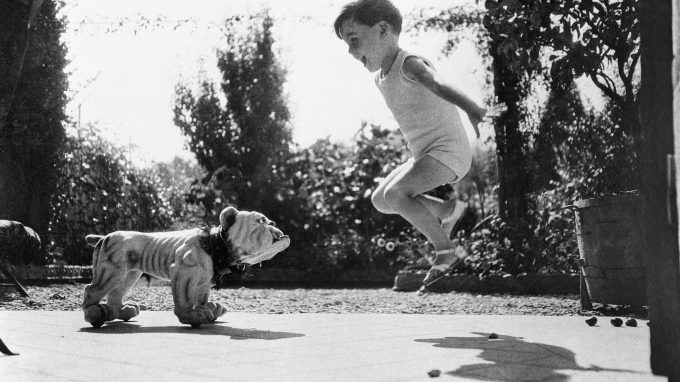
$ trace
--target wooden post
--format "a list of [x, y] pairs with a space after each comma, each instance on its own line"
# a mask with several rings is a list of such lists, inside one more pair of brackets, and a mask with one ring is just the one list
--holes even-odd
[[[651, 349], [651, 367], [654, 374], [668, 376], [670, 381], [680, 381], [680, 303], [680, 261], [678, 248], [677, 197], [677, 177], [673, 178], [673, 162], [679, 160], [674, 154], [680, 146], [680, 123], [674, 126], [673, 105], [676, 105], [675, 117], [677, 122], [679, 95], [676, 89], [673, 101], [674, 89], [678, 87], [677, 76], [672, 75], [673, 59], [673, 28], [672, 1], [677, 5], [680, 0], [643, 0], [639, 4], [639, 13], [641, 37], [641, 73], [640, 118], [643, 142], [641, 156], [641, 191], [643, 199], [642, 219], [644, 236], [643, 251], [645, 266], [650, 321]], [[679, 43], [675, 40], [675, 53]]]

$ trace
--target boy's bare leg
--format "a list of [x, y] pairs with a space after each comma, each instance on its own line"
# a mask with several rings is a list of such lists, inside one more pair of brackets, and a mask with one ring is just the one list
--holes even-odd
[[400, 165], [386, 176], [378, 185], [372, 194], [371, 200], [375, 208], [380, 212], [386, 214], [397, 214], [398, 212], [394, 211], [387, 203], [384, 198], [385, 189], [393, 180], [403, 172], [410, 171], [413, 166], [413, 159], [409, 159], [408, 161]]
[[430, 211], [430, 213], [441, 221], [452, 214], [454, 209], [457, 202], [456, 200], [443, 200], [423, 195], [419, 196], [422, 204]]
[[[378, 211], [387, 214], [398, 214], [387, 203], [384, 199], [385, 188], [401, 173], [406, 171], [410, 171], [413, 166], [413, 159], [410, 160], [401, 165], [388, 174], [378, 185], [372, 194], [372, 200], [373, 204]], [[430, 212], [430, 213], [441, 221], [452, 214], [456, 204], [456, 200], [443, 200], [421, 195], [416, 196], [421, 202]], [[441, 184], [445, 184], [451, 181], [450, 179]], [[444, 227], [446, 232], [446, 227]]]
[[[454, 245], [450, 240], [447, 233], [442, 229], [439, 219], [445, 209], [444, 203], [438, 203], [433, 200], [422, 197], [421, 194], [449, 181], [457, 176], [453, 171], [435, 159], [428, 156], [425, 156], [413, 162], [411, 166], [403, 166], [384, 186], [383, 194], [385, 203], [394, 211], [399, 214], [412, 224], [417, 229], [424, 234], [437, 250], [452, 248]], [[430, 211], [441, 211], [435, 215]]]
[[[410, 170], [413, 166], [413, 158], [406, 162], [395, 169], [382, 180], [372, 194], [372, 200], [373, 204], [378, 211], [387, 214], [398, 214], [384, 201], [384, 196], [385, 188], [401, 173]], [[456, 206], [457, 200], [443, 200], [423, 195], [416, 196], [421, 202], [430, 212], [430, 213], [441, 221], [451, 216]], [[443, 224], [444, 231], [450, 233], [454, 223], [448, 224]], [[442, 181], [442, 184], [445, 184], [455, 180], [454, 178]]]
[[437, 217], [444, 232], [450, 236], [459, 222], [466, 210], [468, 205], [467, 203], [461, 200], [443, 200], [425, 195], [420, 195], [421, 201], [435, 217]]

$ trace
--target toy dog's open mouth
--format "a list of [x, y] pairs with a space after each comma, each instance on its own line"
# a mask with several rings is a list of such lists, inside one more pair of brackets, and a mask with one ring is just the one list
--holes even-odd
[[255, 276], [251, 271], [252, 266], [272, 258], [277, 254], [287, 248], [290, 243], [290, 238], [286, 235], [282, 235], [280, 236], [274, 236], [272, 246], [259, 254], [253, 255], [247, 255], [235, 261], [228, 266], [230, 272], [240, 276], [243, 280], [247, 280]]
[[282, 235], [277, 237], [273, 237], [273, 241], [271, 246], [260, 253], [256, 254], [250, 254], [243, 257], [239, 259], [239, 263], [242, 264], [254, 265], [270, 259], [280, 252], [286, 249], [290, 244], [290, 237], [286, 235]]

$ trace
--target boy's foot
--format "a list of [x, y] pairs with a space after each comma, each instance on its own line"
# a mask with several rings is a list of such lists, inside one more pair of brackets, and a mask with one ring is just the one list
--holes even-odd
[[460, 245], [456, 244], [454, 248], [436, 251], [434, 263], [423, 280], [423, 289], [425, 289], [432, 284], [461, 265], [468, 254]]
[[461, 218], [465, 212], [467, 208], [467, 203], [461, 200], [455, 200], [455, 204], [453, 209], [450, 215], [442, 219], [440, 224], [444, 232], [448, 234], [450, 239], [454, 237], [458, 229]]

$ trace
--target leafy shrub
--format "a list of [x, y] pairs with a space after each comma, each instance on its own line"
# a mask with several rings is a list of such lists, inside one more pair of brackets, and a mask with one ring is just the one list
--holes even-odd
[[105, 234], [115, 230], [133, 230], [148, 231], [161, 230], [169, 227], [172, 221], [172, 206], [160, 197], [157, 187], [149, 177], [135, 169], [127, 160], [122, 149], [111, 144], [97, 135], [93, 128], [83, 134], [88, 138], [68, 137], [64, 151], [57, 187], [52, 199], [52, 217], [49, 230], [54, 251], [59, 254], [63, 254], [64, 260], [71, 264], [87, 264], [91, 262], [91, 250], [84, 241], [86, 234]]
[[168, 206], [168, 214], [172, 219], [171, 230], [179, 230], [193, 228], [210, 223], [211, 218], [216, 221], [215, 213], [207, 213], [201, 205], [191, 201], [189, 191], [194, 184], [199, 182], [206, 174], [195, 161], [176, 157], [168, 163], [155, 163], [149, 168], [140, 170], [143, 175], [152, 183], [158, 192], [158, 196], [163, 203]]
[[550, 191], [536, 196], [538, 207], [532, 211], [532, 219], [531, 235], [520, 243], [513, 243], [507, 232], [507, 225], [498, 215], [492, 214], [482, 221], [480, 227], [468, 235], [462, 234], [458, 237], [461, 243], [470, 253], [464, 272], [483, 275], [504, 274], [538, 274], [577, 273], [578, 248], [574, 232], [573, 217], [570, 211], [563, 208], [565, 201], [559, 192]]
[[295, 152], [280, 171], [280, 191], [276, 198], [279, 208], [270, 208], [271, 216], [276, 216], [280, 227], [291, 236], [292, 244], [287, 253], [274, 259], [273, 264], [283, 266], [307, 267], [311, 256], [321, 256], [316, 263], [323, 263], [330, 267], [344, 270], [351, 269], [382, 268], [386, 266], [398, 266], [401, 252], [390, 253], [375, 248], [375, 236], [385, 237], [397, 243], [415, 234], [411, 226], [402, 218], [396, 215], [383, 215], [373, 208], [370, 197], [381, 176], [395, 168], [406, 159], [401, 136], [397, 133], [376, 127], [364, 125], [354, 144], [350, 146], [331, 142], [326, 139], [319, 140], [308, 148]]
[[573, 83], [569, 87], [552, 89], [533, 137], [532, 157], [536, 183], [534, 191], [558, 189], [570, 198], [586, 198], [616, 194], [637, 188], [638, 177], [636, 156], [632, 137], [622, 122], [622, 110], [613, 103], [606, 104], [604, 110], [600, 111], [585, 107], [582, 103], [580, 93]]
[[560, 157], [560, 166], [565, 195], [577, 199], [624, 193], [638, 188], [638, 163], [631, 135], [626, 132], [621, 123], [620, 111], [615, 107], [610, 105], [601, 113], [590, 112], [584, 123], [575, 123], [570, 126], [564, 148]]

